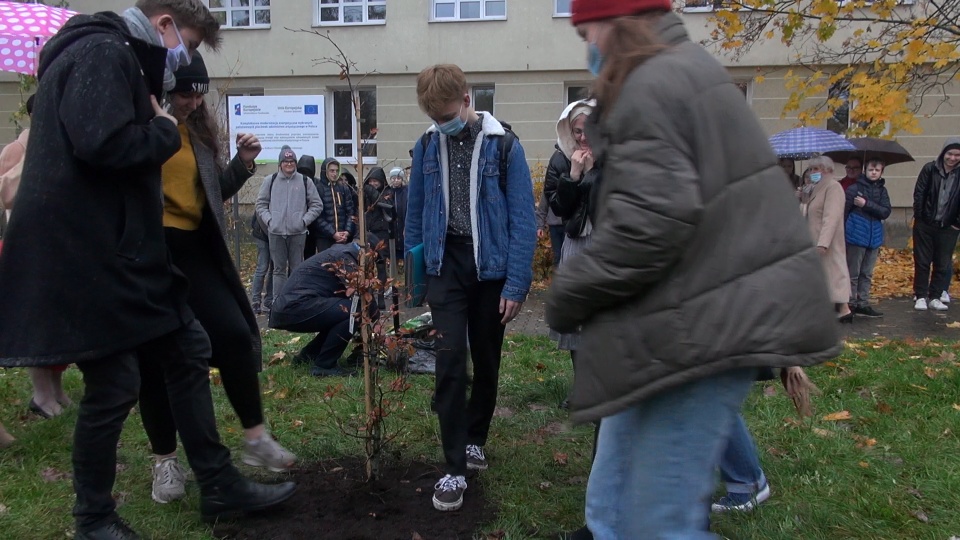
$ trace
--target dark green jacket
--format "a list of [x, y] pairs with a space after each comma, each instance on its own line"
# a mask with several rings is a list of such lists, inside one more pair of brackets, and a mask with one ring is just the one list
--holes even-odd
[[573, 263], [560, 267], [547, 297], [546, 314], [549, 326], [563, 333], [583, 327], [572, 399], [574, 421], [585, 422], [612, 415], [670, 388], [739, 367], [809, 366], [839, 354], [838, 332], [821, 265], [806, 226], [758, 121], [725, 69], [698, 45], [690, 41], [679, 17], [671, 13], [659, 20], [659, 36], [667, 48], [631, 72], [618, 100], [592, 115], [587, 127], [591, 147], [604, 163], [591, 242]]

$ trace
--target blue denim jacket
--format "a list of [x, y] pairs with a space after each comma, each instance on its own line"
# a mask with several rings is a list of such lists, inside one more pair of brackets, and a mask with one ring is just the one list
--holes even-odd
[[[503, 127], [490, 113], [484, 113], [481, 133], [476, 139], [480, 147], [477, 160], [471, 164], [471, 214], [473, 229], [473, 246], [479, 281], [506, 280], [501, 295], [504, 299], [521, 302], [525, 301], [532, 281], [532, 264], [536, 241], [535, 209], [532, 181], [523, 150], [518, 140], [513, 146], [508, 160], [507, 179], [505, 193], [500, 189], [498, 137], [506, 134]], [[427, 275], [440, 276], [444, 254], [449, 200], [449, 182], [447, 138], [431, 127], [429, 141], [424, 149], [421, 138], [415, 146], [408, 190], [407, 214], [404, 236], [407, 251], [423, 242]]]

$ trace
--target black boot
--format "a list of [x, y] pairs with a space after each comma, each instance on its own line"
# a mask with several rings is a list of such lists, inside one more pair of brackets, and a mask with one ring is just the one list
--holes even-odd
[[201, 512], [203, 520], [207, 522], [212, 522], [232, 514], [265, 509], [280, 503], [290, 498], [296, 490], [296, 483], [290, 482], [274, 485], [261, 484], [242, 478], [236, 482], [222, 486], [216, 486], [201, 495]]
[[124, 521], [118, 519], [104, 526], [89, 532], [82, 532], [78, 531], [75, 533], [74, 540], [141, 540], [141, 537], [130, 528]]

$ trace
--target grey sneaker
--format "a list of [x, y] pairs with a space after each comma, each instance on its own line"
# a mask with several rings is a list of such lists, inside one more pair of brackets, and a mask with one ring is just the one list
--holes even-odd
[[180, 499], [185, 498], [186, 472], [179, 463], [177, 457], [170, 457], [164, 459], [153, 467], [152, 499], [157, 503], [164, 504]]
[[433, 505], [435, 509], [442, 511], [454, 511], [460, 509], [463, 503], [463, 494], [467, 486], [464, 476], [453, 476], [448, 474], [439, 480], [435, 486], [435, 492], [433, 498]]
[[284, 472], [288, 470], [295, 464], [296, 456], [281, 446], [268, 434], [264, 434], [255, 445], [245, 441], [242, 456], [242, 460], [245, 464], [256, 467], [264, 467], [273, 472]]
[[466, 445], [467, 463], [467, 468], [470, 470], [486, 470], [488, 467], [488, 463], [485, 457], [482, 447], [477, 445]]

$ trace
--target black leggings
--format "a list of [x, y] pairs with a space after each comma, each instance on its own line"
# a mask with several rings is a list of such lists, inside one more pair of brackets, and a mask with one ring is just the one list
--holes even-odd
[[[186, 231], [170, 228], [165, 229], [167, 242], [173, 262], [190, 282], [188, 304], [209, 336], [212, 347], [211, 365], [219, 368], [224, 390], [244, 429], [248, 429], [264, 423], [258, 375], [258, 365], [252, 354], [253, 346], [250, 330], [237, 299], [221, 270], [215, 254], [217, 250], [211, 243], [214, 232], [207, 229], [212, 223], [206, 216], [198, 231]], [[176, 450], [176, 428], [164, 384], [141, 385], [140, 408], [144, 427], [156, 455], [170, 454]]]

